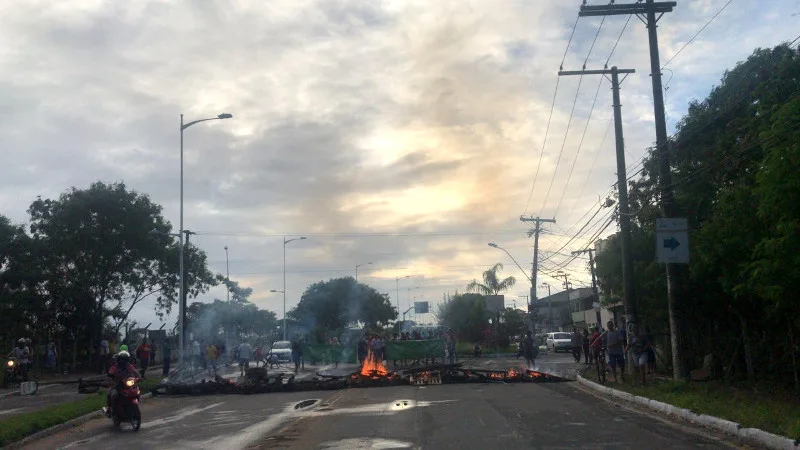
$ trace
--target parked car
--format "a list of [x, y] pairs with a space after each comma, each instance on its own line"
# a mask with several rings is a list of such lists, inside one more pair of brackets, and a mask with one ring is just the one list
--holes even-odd
[[570, 352], [573, 348], [571, 340], [571, 334], [567, 332], [553, 332], [548, 334], [546, 344], [547, 350], [556, 353], [560, 351]]
[[276, 341], [272, 346], [267, 355], [268, 358], [271, 353], [277, 356], [279, 361], [291, 361], [292, 358], [291, 343], [290, 341]]

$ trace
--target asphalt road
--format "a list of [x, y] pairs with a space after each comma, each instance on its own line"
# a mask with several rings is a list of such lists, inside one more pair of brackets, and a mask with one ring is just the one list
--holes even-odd
[[74, 448], [179, 449], [220, 448], [231, 449], [380, 449], [402, 448], [429, 449], [544, 448], [637, 448], [660, 449], [732, 448], [712, 434], [682, 425], [675, 425], [651, 415], [643, 414], [630, 407], [611, 403], [595, 396], [573, 381], [561, 383], [469, 384], [430, 386], [407, 386], [293, 393], [278, 393], [246, 396], [160, 397], [143, 402], [143, 424], [140, 432], [114, 431], [109, 419], [95, 419], [80, 427], [65, 431], [24, 447], [34, 449]]

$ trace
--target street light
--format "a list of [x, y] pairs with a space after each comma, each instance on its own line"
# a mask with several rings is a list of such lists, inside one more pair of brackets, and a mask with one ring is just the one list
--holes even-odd
[[184, 229], [184, 134], [185, 129], [195, 124], [206, 121], [229, 119], [233, 117], [230, 113], [222, 113], [215, 117], [192, 121], [184, 124], [184, 117], [182, 113], [180, 116], [180, 191], [179, 248], [180, 295], [179, 306], [179, 327], [180, 331], [179, 336], [180, 357], [182, 362], [184, 355], [184, 336], [185, 332], [186, 298], [185, 285], [184, 280], [185, 276], [184, 271], [184, 243], [183, 239]]
[[398, 313], [400, 312], [400, 308], [399, 289], [399, 279], [405, 279], [410, 278], [410, 274], [406, 276], [402, 277], [396, 277], [396, 295], [397, 307]]
[[359, 264], [355, 266], [355, 280], [357, 283], [358, 279], [358, 268], [365, 265], [371, 265], [374, 263], [370, 262], [366, 262], [368, 263]]
[[283, 294], [283, 338], [284, 342], [287, 338], [286, 321], [286, 244], [293, 241], [298, 240], [305, 240], [306, 237], [293, 238], [287, 240], [284, 235], [283, 240], [283, 290], [281, 291]]
[[229, 259], [228, 248], [227, 244], [224, 248], [226, 255], [226, 282], [227, 280], [226, 289], [227, 301], [230, 302], [230, 282], [229, 263]]

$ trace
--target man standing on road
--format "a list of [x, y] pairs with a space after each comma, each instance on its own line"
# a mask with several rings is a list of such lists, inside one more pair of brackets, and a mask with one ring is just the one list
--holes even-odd
[[576, 363], [580, 362], [581, 353], [583, 337], [578, 333], [577, 327], [573, 327], [571, 338], [571, 344], [573, 356]]
[[526, 362], [529, 369], [533, 369], [535, 366], [535, 359], [538, 353], [538, 347], [535, 342], [531, 331], [527, 331], [526, 339], [524, 339], [523, 346]]
[[250, 344], [246, 340], [239, 345], [238, 349], [239, 359], [239, 363], [241, 374], [241, 376], [244, 376], [247, 369], [249, 369], [249, 361], [251, 358], [253, 350]]
[[171, 356], [171, 350], [170, 345], [168, 341], [164, 341], [162, 348], [162, 357], [163, 359], [162, 374], [165, 378], [168, 376], [170, 368]]

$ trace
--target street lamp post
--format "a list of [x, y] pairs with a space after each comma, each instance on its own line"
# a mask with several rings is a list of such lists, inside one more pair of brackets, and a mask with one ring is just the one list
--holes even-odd
[[407, 305], [410, 309], [411, 305], [411, 300], [410, 291], [413, 290], [421, 288], [419, 287], [421, 286], [417, 286], [415, 287], [411, 287], [407, 288]]
[[399, 289], [399, 279], [403, 279], [410, 278], [410, 274], [406, 276], [402, 277], [396, 277], [396, 295], [397, 307], [398, 313], [400, 312], [400, 308]]
[[370, 262], [366, 262], [368, 263], [359, 264], [355, 266], [355, 280], [357, 283], [358, 279], [358, 268], [365, 265], [370, 265], [374, 263]]
[[293, 241], [298, 240], [305, 240], [306, 237], [293, 238], [287, 240], [284, 235], [283, 240], [283, 300], [283, 338], [284, 342], [287, 338], [286, 321], [286, 244]]
[[180, 206], [179, 229], [179, 278], [180, 284], [179, 293], [180, 297], [179, 302], [179, 357], [182, 362], [185, 354], [185, 330], [186, 308], [186, 296], [184, 266], [184, 165], [184, 130], [194, 124], [206, 121], [229, 119], [233, 117], [231, 114], [223, 113], [216, 117], [196, 120], [184, 124], [184, 117], [182, 113], [180, 116]]
[[225, 249], [226, 257], [226, 282], [227, 280], [226, 289], [227, 301], [230, 302], [230, 281], [229, 264], [229, 260], [228, 247], [227, 245], [223, 248]]

